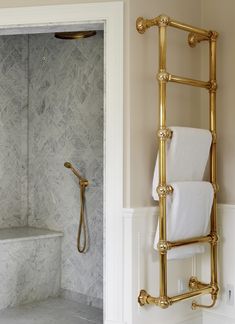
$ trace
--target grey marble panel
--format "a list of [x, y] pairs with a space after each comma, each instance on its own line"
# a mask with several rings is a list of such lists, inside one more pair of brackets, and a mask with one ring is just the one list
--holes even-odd
[[33, 239], [25, 241], [13, 241], [0, 245], [0, 259], [1, 263], [0, 272], [0, 309], [20, 304], [28, 303], [34, 301], [44, 299], [50, 296], [58, 296], [60, 289], [61, 272], [60, 268], [61, 258], [61, 237], [56, 237], [52, 238]]
[[[95, 298], [102, 298], [103, 284], [103, 208], [102, 204], [103, 196], [103, 71], [103, 32], [98, 32], [96, 36], [78, 41], [69, 41], [55, 39], [53, 35], [30, 35], [29, 40], [29, 216], [28, 220], [30, 226], [47, 228], [64, 232], [62, 247], [62, 288]], [[76, 241], [80, 206], [78, 181], [69, 169], [65, 169], [63, 165], [65, 161], [71, 161], [90, 182], [86, 195], [90, 248], [86, 254], [78, 254], [76, 247]]]
[[28, 72], [28, 45], [27, 36], [2, 36], [0, 39], [0, 208], [0, 227], [22, 226], [27, 223], [27, 122]]

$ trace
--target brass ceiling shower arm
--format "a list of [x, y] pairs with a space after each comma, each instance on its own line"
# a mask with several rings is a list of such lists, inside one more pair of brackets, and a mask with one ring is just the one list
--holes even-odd
[[55, 38], [65, 40], [77, 40], [90, 37], [96, 35], [96, 31], [76, 31], [74, 32], [58, 32], [54, 34]]

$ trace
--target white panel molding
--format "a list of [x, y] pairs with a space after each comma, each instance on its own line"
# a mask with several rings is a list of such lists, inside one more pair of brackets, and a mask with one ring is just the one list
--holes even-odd
[[[123, 1], [112, 2], [88, 3], [68, 5], [56, 5], [12, 8], [0, 8], [0, 30], [8, 29], [14, 31], [18, 30], [22, 34], [33, 30], [40, 27], [49, 29], [58, 25], [99, 24], [104, 25], [105, 57], [105, 91], [104, 98], [105, 105], [104, 114], [105, 118], [104, 141], [104, 235], [105, 239], [104, 246], [104, 323], [114, 324], [119, 324], [123, 323], [123, 219], [122, 215], [123, 203]], [[12, 34], [9, 30], [8, 34]]]
[[[156, 222], [156, 218], [158, 211], [158, 207], [140, 207], [142, 208], [123, 209], [124, 225], [124, 246], [125, 248], [124, 259], [124, 318], [126, 324], [141, 324], [145, 322], [149, 324], [163, 323], [166, 324], [184, 324], [188, 323], [197, 324], [201, 324], [201, 311], [192, 311], [190, 302], [183, 302], [173, 306], [166, 310], [162, 310], [152, 305], [143, 307], [138, 306], [137, 299], [140, 288], [146, 288], [151, 294], [157, 294], [158, 276], [157, 254], [153, 249], [153, 239], [155, 234]], [[175, 277], [170, 279], [169, 289], [175, 288], [177, 277], [187, 278], [191, 275], [192, 267], [192, 258], [182, 265], [181, 261], [175, 264], [172, 272]], [[170, 287], [173, 283], [175, 287]], [[185, 264], [187, 269], [181, 269], [185, 267]]]
[[[158, 207], [140, 207], [142, 208], [124, 209], [123, 213], [124, 219], [124, 244], [125, 248], [124, 269], [124, 283], [125, 289], [124, 293], [125, 301], [125, 314], [124, 316], [126, 324], [141, 324], [145, 321], [148, 321], [148, 324], [157, 323], [161, 323], [162, 315], [166, 312], [172, 312], [169, 310], [160, 312], [155, 308], [152, 312], [149, 307], [141, 318], [139, 316], [143, 309], [139, 307], [138, 308], [136, 299], [142, 275], [146, 280], [146, 273], [143, 273], [143, 269], [135, 269], [137, 268], [141, 268], [140, 261], [138, 261], [141, 248], [141, 237], [142, 233], [146, 233], [146, 240], [150, 232], [155, 230], [156, 223], [155, 221], [158, 211]], [[180, 308], [181, 312], [181, 319], [177, 320], [178, 313], [175, 310], [172, 314], [171, 323], [174, 324], [202, 324], [200, 323], [209, 324], [235, 324], [235, 307], [226, 306], [222, 286], [218, 303], [212, 310], [200, 310], [196, 313], [190, 313], [190, 305], [185, 308]], [[226, 224], [234, 227], [235, 223], [235, 205], [223, 204], [218, 204], [218, 215], [219, 223]], [[192, 272], [196, 274], [196, 262], [195, 258], [192, 258]], [[167, 318], [163, 323], [168, 323]], [[175, 322], [172, 322], [172, 318], [175, 318]], [[222, 237], [220, 244], [223, 244]], [[143, 253], [147, 253], [145, 249]], [[206, 272], [209, 271], [206, 267]], [[221, 266], [219, 265], [219, 270]], [[183, 303], [178, 303], [182, 305]]]
[[219, 215], [228, 216], [234, 216], [235, 214], [235, 205], [229, 204], [218, 204], [217, 211], [218, 209], [218, 213]]
[[203, 310], [202, 323], [205, 324], [234, 324], [235, 322], [235, 318], [230, 317], [225, 315], [220, 314], [215, 311], [211, 311]]

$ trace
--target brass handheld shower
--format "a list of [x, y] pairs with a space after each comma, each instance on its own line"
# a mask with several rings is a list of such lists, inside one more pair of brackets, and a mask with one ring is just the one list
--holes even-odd
[[[80, 210], [80, 217], [78, 230], [77, 241], [77, 248], [79, 253], [85, 253], [88, 249], [88, 232], [86, 224], [85, 215], [85, 190], [86, 188], [89, 184], [88, 180], [82, 177], [77, 169], [76, 170], [70, 162], [65, 162], [64, 165], [67, 168], [71, 169], [72, 172], [77, 176], [79, 180], [80, 192], [80, 201], [81, 205]], [[83, 245], [81, 242], [82, 232], [83, 234]]]
[[89, 184], [88, 180], [82, 177], [77, 169], [76, 170], [70, 162], [66, 162], [65, 161], [64, 166], [67, 168], [71, 169], [74, 174], [79, 178], [79, 181], [82, 185], [86, 186], [90, 185]]

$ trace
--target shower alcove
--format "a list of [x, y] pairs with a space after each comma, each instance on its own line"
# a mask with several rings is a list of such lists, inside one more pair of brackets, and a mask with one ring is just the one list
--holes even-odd
[[[13, 313], [3, 309], [58, 297], [73, 302], [73, 310], [81, 305], [82, 310], [75, 311], [77, 319], [89, 310], [87, 306], [94, 307], [86, 320], [91, 323], [102, 323], [101, 309], [104, 305], [104, 322], [119, 321], [122, 307], [119, 300], [122, 283], [121, 271], [122, 261], [121, 231], [122, 191], [122, 57], [122, 37], [121, 28], [117, 33], [115, 28], [122, 20], [122, 4], [95, 5], [96, 11], [90, 10], [92, 5], [81, 5], [38, 7], [11, 9], [0, 9], [1, 26], [0, 31], [0, 222], [0, 323], [7, 323]], [[80, 206], [78, 180], [63, 165], [67, 160], [72, 162], [90, 182], [86, 194], [86, 210], [89, 233], [89, 251], [85, 254], [77, 254], [76, 241]], [[61, 40], [54, 37], [56, 31], [77, 31], [79, 30], [97, 30], [96, 36], [81, 40]], [[68, 318], [65, 310], [62, 318], [58, 318], [56, 322], [81, 323]], [[57, 307], [53, 301], [45, 307]], [[110, 40], [115, 38], [116, 45]], [[51, 315], [44, 319], [49, 320]]]

